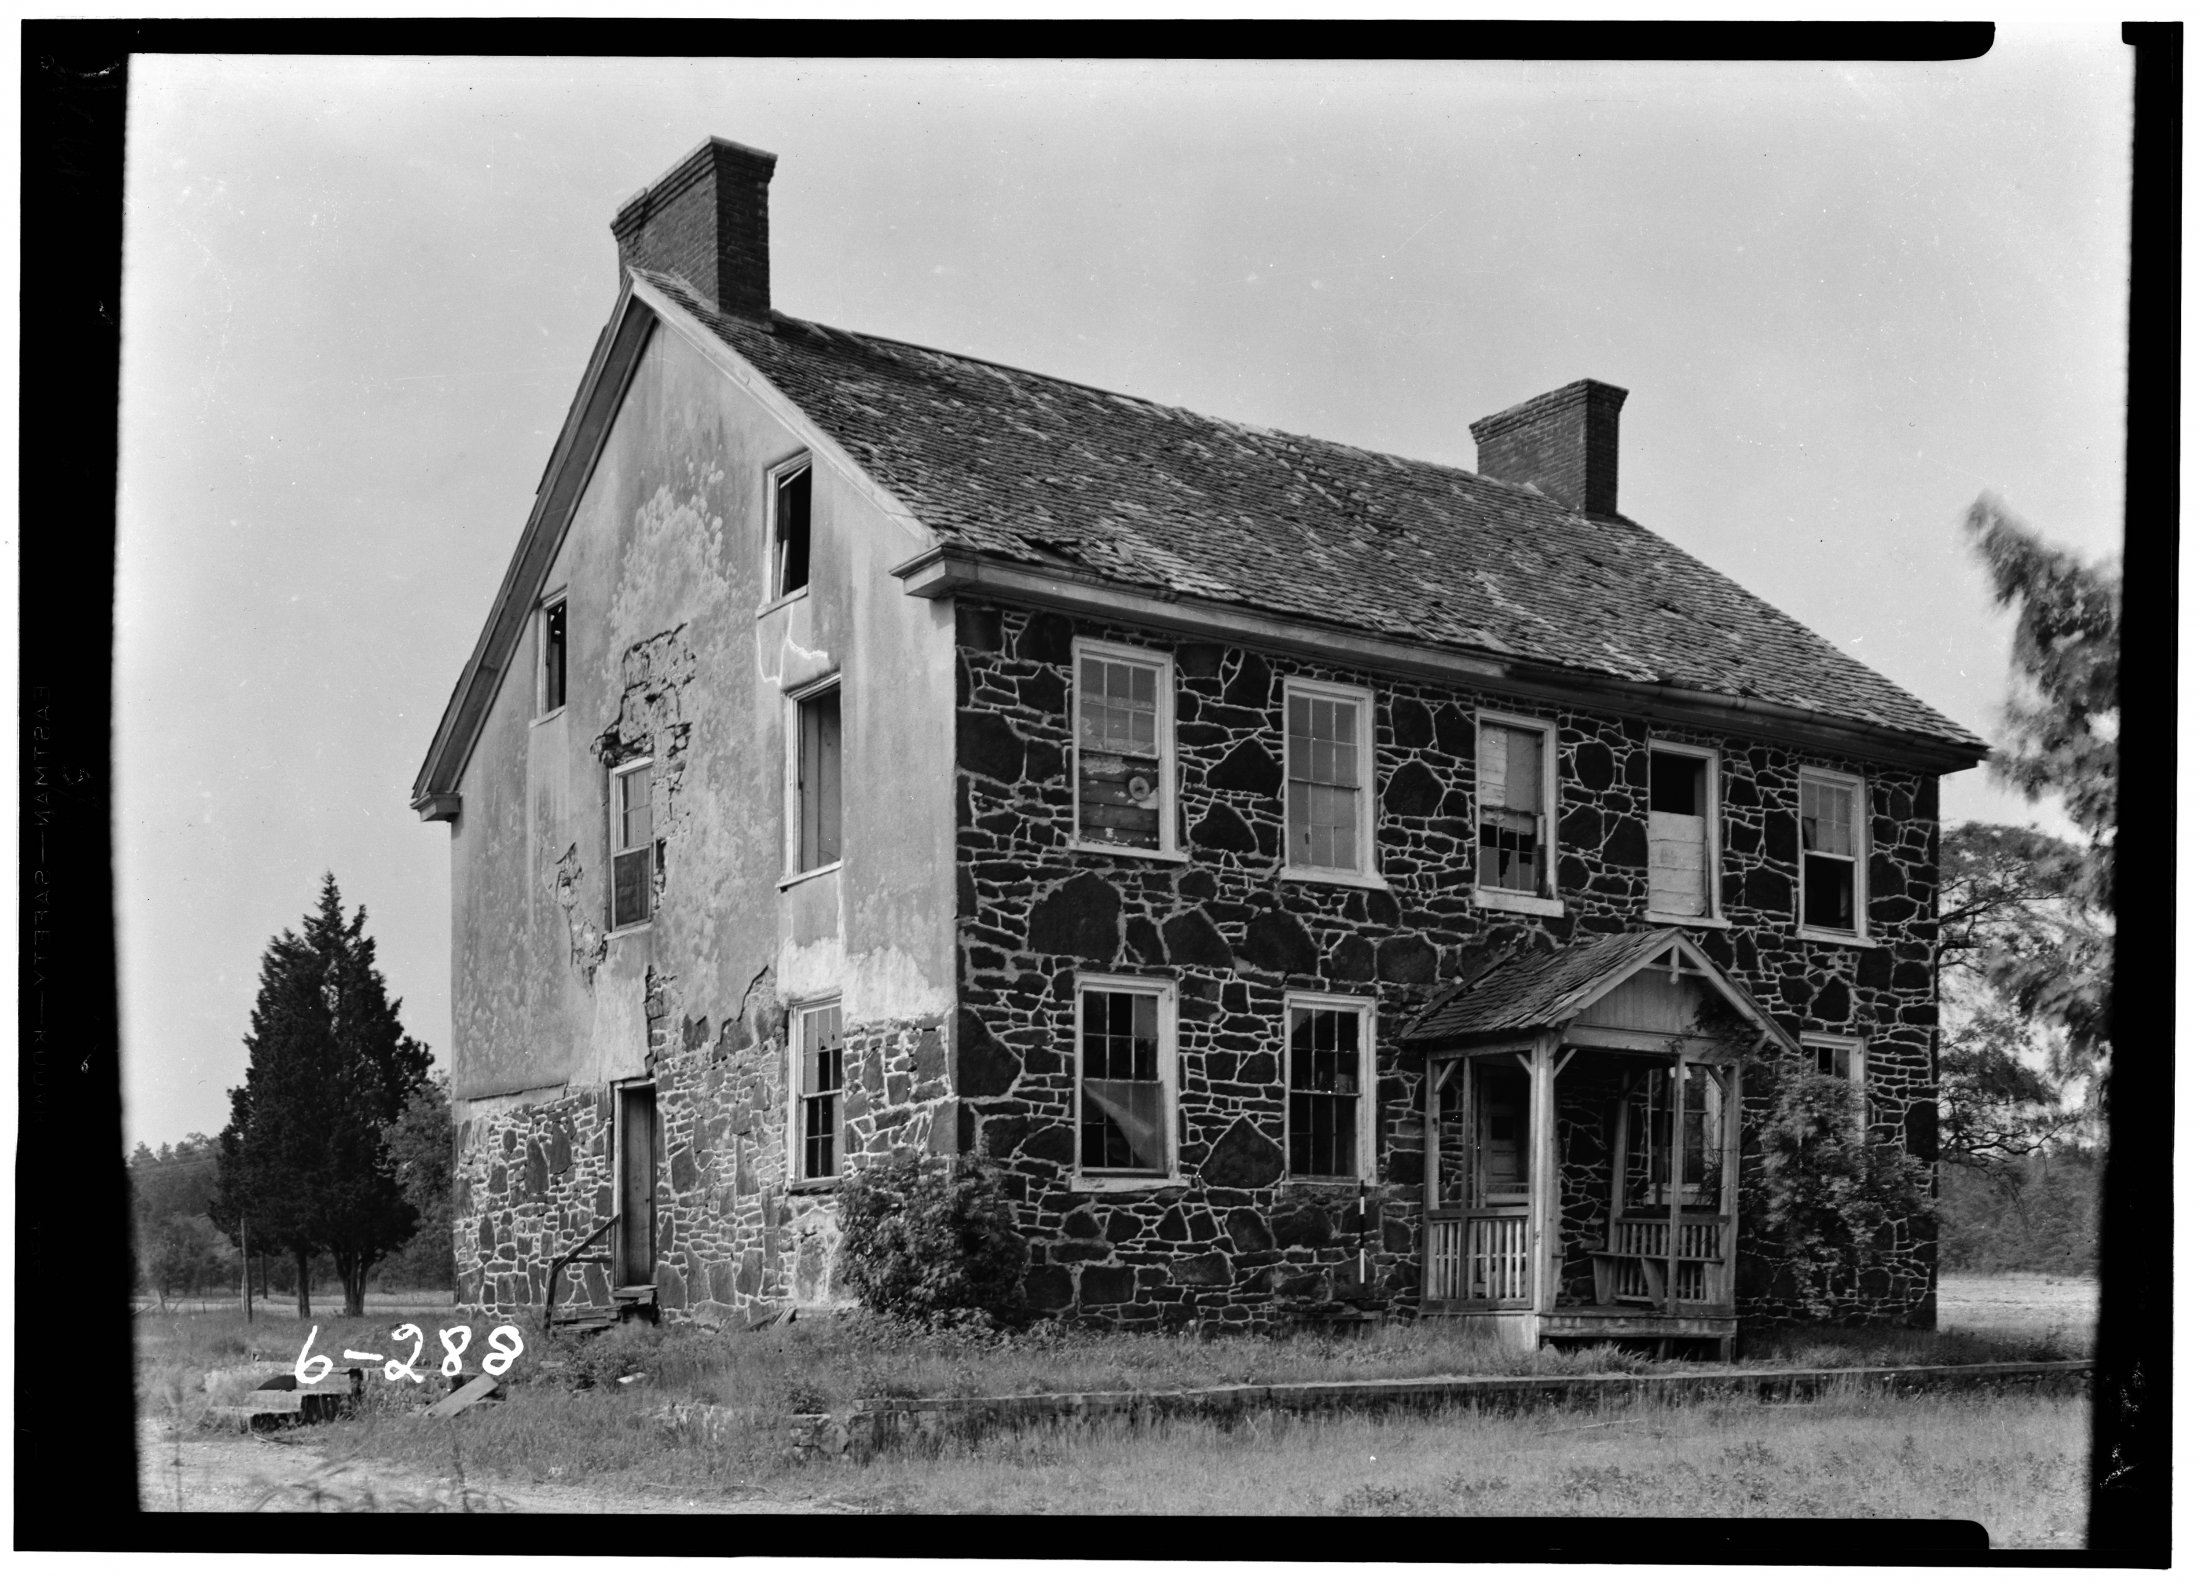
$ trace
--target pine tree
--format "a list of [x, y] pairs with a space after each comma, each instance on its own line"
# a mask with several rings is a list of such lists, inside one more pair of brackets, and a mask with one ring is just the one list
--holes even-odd
[[2118, 760], [2121, 581], [2113, 565], [2091, 566], [2045, 543], [1988, 495], [1972, 505], [1965, 526], [1992, 579], [1995, 602], [2018, 613], [2011, 660], [2017, 690], [2003, 708], [2003, 736], [1989, 763], [1993, 776], [2033, 801], [2054, 796], [2086, 839], [2082, 850], [2050, 842], [2020, 852], [2003, 839], [2001, 857], [2019, 862], [2026, 885], [2060, 894], [2059, 928], [1982, 941], [1977, 969], [2023, 1016], [2046, 1024], [2061, 1036], [2055, 1077], [2084, 1077], [2095, 1090], [2105, 1077], [2112, 1001], [2112, 944], [2107, 921], [2113, 916]]
[[218, 1141], [220, 1190], [215, 1219], [234, 1237], [246, 1225], [254, 1247], [286, 1248], [298, 1264], [300, 1316], [310, 1315], [308, 1269], [315, 1253], [331, 1253], [344, 1289], [346, 1315], [363, 1314], [366, 1274], [376, 1259], [407, 1240], [417, 1220], [387, 1160], [382, 1137], [426, 1075], [432, 1057], [426, 1047], [405, 1034], [378, 968], [362, 907], [347, 924], [333, 874], [325, 875], [317, 909], [304, 920], [302, 933], [287, 930], [272, 940], [263, 957], [259, 992], [245, 1044], [251, 1057], [245, 1085], [231, 1091], [232, 1119]]

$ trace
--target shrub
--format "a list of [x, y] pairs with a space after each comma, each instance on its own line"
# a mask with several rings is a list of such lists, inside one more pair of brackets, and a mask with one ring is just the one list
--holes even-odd
[[841, 1268], [861, 1304], [877, 1314], [935, 1324], [966, 1323], [976, 1315], [996, 1325], [1019, 1323], [1023, 1319], [1022, 1284], [1026, 1251], [997, 1170], [975, 1155], [926, 1159], [904, 1156], [854, 1172], [840, 1188]]

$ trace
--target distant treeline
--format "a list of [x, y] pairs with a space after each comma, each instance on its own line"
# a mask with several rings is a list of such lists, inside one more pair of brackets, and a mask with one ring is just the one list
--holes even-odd
[[1948, 1270], [1982, 1273], [2021, 1271], [2055, 1275], [2094, 1275], [2097, 1268], [2098, 1226], [2102, 1158], [2095, 1149], [2070, 1147], [2014, 1160], [1990, 1170], [1943, 1166], [1940, 1206], [1942, 1268]]

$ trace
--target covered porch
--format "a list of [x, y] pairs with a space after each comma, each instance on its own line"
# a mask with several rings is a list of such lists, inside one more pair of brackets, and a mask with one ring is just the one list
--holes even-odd
[[1425, 1059], [1425, 1147], [1422, 1311], [1487, 1330], [1511, 1346], [1529, 1349], [1554, 1340], [1682, 1342], [1730, 1357], [1736, 1328], [1733, 1277], [1740, 1143], [1742, 1059], [1768, 1044], [1793, 1044], [1679, 929], [1600, 937], [1547, 955], [1500, 961], [1426, 1010], [1402, 1036]]

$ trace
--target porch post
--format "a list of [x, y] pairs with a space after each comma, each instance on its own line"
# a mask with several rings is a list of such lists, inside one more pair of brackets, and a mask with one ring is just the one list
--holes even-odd
[[1721, 1298], [1729, 1313], [1733, 1313], [1738, 1267], [1738, 1232], [1739, 1176], [1741, 1165], [1741, 1142], [1740, 1138], [1742, 1069], [1739, 1062], [1725, 1064], [1725, 1126], [1723, 1144], [1722, 1179], [1724, 1187], [1722, 1211], [1725, 1224], [1722, 1229], [1724, 1262]]
[[1547, 1313], [1555, 1306], [1559, 1244], [1557, 1210], [1557, 1170], [1554, 1056], [1559, 1037], [1554, 1033], [1538, 1034], [1532, 1047], [1529, 1064], [1530, 1087], [1531, 1199], [1530, 1215], [1532, 1307], [1537, 1314]]
[[1686, 1064], [1685, 1050], [1676, 1048], [1670, 1138], [1671, 1143], [1668, 1243], [1665, 1307], [1668, 1314], [1678, 1314], [1678, 1272], [1684, 1168], [1686, 1106], [1685, 1102]]

